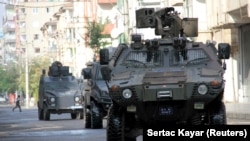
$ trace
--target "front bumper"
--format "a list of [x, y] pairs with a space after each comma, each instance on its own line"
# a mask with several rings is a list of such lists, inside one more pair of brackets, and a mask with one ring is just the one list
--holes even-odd
[[162, 87], [156, 86], [137, 86], [129, 87], [132, 92], [131, 98], [127, 99], [122, 96], [122, 92], [123, 88], [120, 88], [119, 91], [114, 91], [110, 90], [110, 96], [114, 102], [125, 109], [129, 112], [135, 113], [139, 119], [141, 119], [146, 122], [153, 121], [185, 121], [197, 113], [201, 113], [205, 111], [209, 107], [213, 101], [218, 100], [223, 96], [223, 88], [217, 88], [209, 91], [214, 93], [208, 93], [204, 95], [197, 94], [196, 85], [193, 85], [184, 85], [160, 86]]

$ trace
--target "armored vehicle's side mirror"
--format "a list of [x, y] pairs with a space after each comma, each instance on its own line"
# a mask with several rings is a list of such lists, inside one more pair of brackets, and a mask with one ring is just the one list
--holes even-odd
[[46, 70], [44, 69], [42, 69], [42, 75], [45, 75], [46, 74]]
[[111, 72], [109, 67], [108, 66], [104, 66], [101, 68], [101, 72], [104, 80], [109, 81], [111, 78]]
[[85, 68], [81, 70], [83, 71], [81, 73], [85, 80], [86, 79], [91, 79], [91, 69], [89, 68]]
[[101, 65], [108, 64], [109, 60], [109, 50], [107, 49], [101, 49], [100, 52], [100, 63]]
[[219, 59], [229, 59], [230, 55], [230, 45], [226, 43], [219, 43], [218, 46], [218, 55]]

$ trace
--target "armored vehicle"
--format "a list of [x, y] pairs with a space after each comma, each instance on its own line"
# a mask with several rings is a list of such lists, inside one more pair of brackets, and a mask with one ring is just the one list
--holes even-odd
[[38, 107], [38, 116], [39, 120], [50, 120], [50, 114], [54, 114], [69, 113], [71, 114], [71, 118], [74, 119], [78, 118], [81, 119], [83, 118], [83, 97], [80, 90], [78, 83], [78, 80], [70, 73], [69, 72], [69, 67], [67, 66], [63, 66], [61, 62], [55, 61], [49, 68], [48, 75], [46, 75], [46, 70], [44, 69], [42, 70], [42, 74], [40, 78], [39, 87], [39, 97], [37, 105]]
[[103, 128], [103, 119], [106, 115], [107, 117], [107, 112], [112, 103], [111, 99], [108, 94], [108, 89], [104, 79], [103, 79], [102, 75], [100, 71], [101, 67], [104, 67], [98, 62], [91, 62], [87, 63], [87, 68], [82, 69], [82, 74], [84, 78], [85, 81], [84, 86], [83, 97], [84, 95], [84, 106], [85, 124], [85, 128], [90, 128], [94, 129], [99, 128]]
[[136, 136], [140, 135], [143, 128], [147, 127], [164, 126], [175, 124], [196, 125], [226, 124], [226, 119], [225, 108], [223, 100], [225, 81], [223, 77], [226, 68], [225, 59], [230, 58], [230, 45], [226, 43], [218, 43], [218, 50], [214, 44], [190, 41], [189, 37], [196, 37], [198, 33], [198, 18], [180, 18], [171, 6], [156, 11], [152, 8], [144, 8], [136, 11], [136, 24], [137, 28], [155, 28], [155, 34], [160, 36], [160, 38], [150, 39], [143, 40], [141, 35], [137, 34], [132, 35], [132, 40], [131, 44], [120, 44], [108, 63], [106, 60], [109, 55], [107, 49], [100, 50], [101, 62], [109, 64], [101, 69], [104, 78], [107, 82], [109, 93], [113, 103], [109, 110], [107, 121], [107, 141], [136, 140]]

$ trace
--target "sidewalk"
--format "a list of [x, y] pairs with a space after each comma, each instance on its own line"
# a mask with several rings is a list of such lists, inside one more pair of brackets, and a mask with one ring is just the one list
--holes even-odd
[[227, 117], [230, 118], [239, 119], [250, 120], [250, 103], [225, 103], [226, 107], [226, 109]]

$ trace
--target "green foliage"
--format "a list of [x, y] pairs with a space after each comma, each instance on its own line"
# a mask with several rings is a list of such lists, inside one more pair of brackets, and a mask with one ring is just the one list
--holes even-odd
[[102, 32], [104, 28], [105, 24], [101, 24], [96, 22], [88, 22], [88, 26], [86, 27], [87, 31], [88, 31], [86, 36], [88, 37], [88, 40], [86, 41], [91, 48], [96, 52], [94, 53], [98, 53], [101, 47], [103, 47], [109, 44], [110, 44], [110, 43], [102, 39], [105, 38], [106, 38], [107, 35], [103, 35]]
[[16, 65], [10, 64], [7, 66], [9, 67], [5, 66], [6, 67], [1, 66], [0, 69], [0, 79], [1, 77], [0, 84], [0, 88], [1, 92], [5, 91], [9, 93], [13, 93], [17, 90], [18, 84], [17, 82], [16, 84], [18, 77], [19, 79], [19, 72], [17, 67], [14, 66]]
[[86, 27], [88, 32], [87, 35], [88, 39], [89, 38], [88, 44], [92, 49], [96, 49], [95, 48], [100, 46], [101, 44], [99, 39], [100, 39], [102, 35], [101, 36], [102, 29], [103, 31], [103, 27], [102, 25], [95, 22], [89, 22], [88, 25], [88, 27]]
[[36, 101], [38, 99], [39, 83], [40, 77], [42, 73], [42, 69], [44, 69], [49, 70], [46, 68], [49, 68], [50, 64], [49, 58], [39, 57], [33, 59], [31, 65], [30, 63], [29, 76], [29, 92], [31, 96], [35, 98]]
[[[25, 63], [21, 63], [17, 64], [13, 63], [11, 63], [7, 65], [9, 66], [1, 67], [0, 68], [0, 88], [1, 92], [13, 93], [17, 91], [22, 92], [24, 95], [26, 92], [26, 73]], [[38, 92], [40, 75], [42, 74], [42, 69], [46, 69], [49, 67], [50, 63], [49, 59], [44, 57], [36, 57], [38, 58], [34, 58], [28, 62], [28, 67], [29, 91], [30, 96], [34, 97], [35, 99], [36, 101], [38, 97]]]

